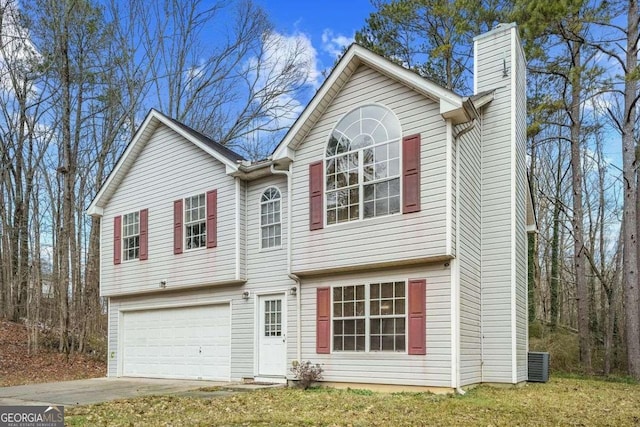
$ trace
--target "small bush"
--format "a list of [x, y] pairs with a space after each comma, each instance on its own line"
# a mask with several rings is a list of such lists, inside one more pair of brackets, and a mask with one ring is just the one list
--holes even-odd
[[311, 384], [322, 379], [322, 374], [324, 371], [320, 364], [313, 364], [309, 361], [301, 363], [296, 360], [294, 360], [290, 369], [290, 371], [295, 377], [299, 382], [300, 387], [304, 389], [304, 390], [308, 389]]

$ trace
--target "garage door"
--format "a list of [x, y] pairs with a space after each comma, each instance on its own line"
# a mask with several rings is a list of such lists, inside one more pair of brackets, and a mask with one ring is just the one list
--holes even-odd
[[229, 304], [123, 312], [123, 335], [122, 339], [123, 369], [124, 376], [221, 380], [230, 380], [230, 315]]

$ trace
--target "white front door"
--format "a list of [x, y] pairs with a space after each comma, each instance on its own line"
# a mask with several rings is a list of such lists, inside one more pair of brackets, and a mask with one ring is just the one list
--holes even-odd
[[286, 376], [286, 318], [285, 299], [284, 295], [267, 295], [258, 297], [259, 310], [258, 333], [258, 376]]

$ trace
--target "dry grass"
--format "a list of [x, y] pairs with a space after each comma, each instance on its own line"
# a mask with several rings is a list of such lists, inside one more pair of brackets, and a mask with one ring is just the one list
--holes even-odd
[[211, 426], [228, 425], [257, 426], [351, 426], [484, 425], [503, 426], [583, 425], [640, 426], [640, 384], [571, 378], [555, 378], [547, 384], [530, 384], [520, 389], [481, 387], [471, 390], [464, 396], [439, 396], [423, 393], [401, 393], [387, 394], [356, 390], [314, 389], [306, 391], [295, 389], [268, 389], [221, 398], [209, 399], [164, 396], [160, 397], [148, 397], [68, 409], [66, 420], [69, 425]]

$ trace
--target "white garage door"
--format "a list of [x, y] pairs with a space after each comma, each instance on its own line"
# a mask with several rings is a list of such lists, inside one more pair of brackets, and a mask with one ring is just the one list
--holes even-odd
[[123, 352], [123, 375], [143, 377], [223, 380], [229, 381], [230, 375], [230, 315], [229, 304], [123, 312], [123, 336], [121, 341]]

